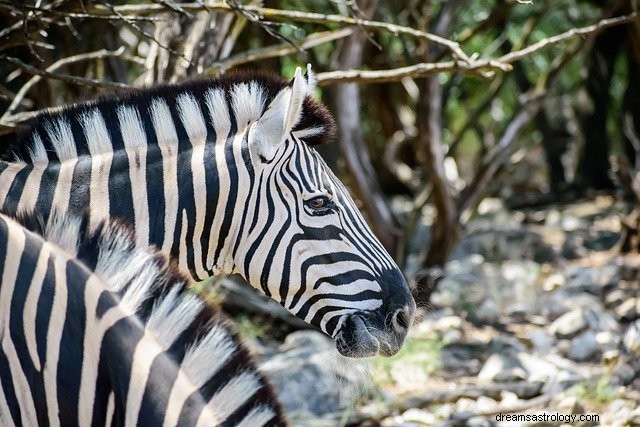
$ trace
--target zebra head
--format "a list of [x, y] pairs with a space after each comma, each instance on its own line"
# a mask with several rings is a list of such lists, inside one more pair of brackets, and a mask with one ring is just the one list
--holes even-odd
[[416, 307], [408, 285], [396, 264], [369, 228], [349, 193], [325, 163], [310, 142], [331, 133], [333, 121], [324, 106], [310, 96], [314, 84], [310, 69], [305, 79], [298, 68], [292, 82], [281, 89], [268, 103], [260, 118], [247, 125], [243, 146], [245, 163], [253, 178], [247, 186], [245, 214], [233, 260], [235, 268], [252, 285], [278, 301], [293, 314], [318, 328], [335, 339], [337, 348], [343, 356], [362, 357], [378, 354], [389, 356], [398, 352], [404, 341]]

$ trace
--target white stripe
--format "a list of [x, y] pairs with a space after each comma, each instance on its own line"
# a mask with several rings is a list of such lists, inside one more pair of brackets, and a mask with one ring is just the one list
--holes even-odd
[[30, 392], [29, 384], [20, 364], [17, 352], [11, 340], [9, 328], [9, 320], [11, 316], [11, 304], [12, 296], [17, 277], [18, 269], [25, 245], [25, 236], [15, 223], [5, 221], [9, 233], [7, 245], [15, 255], [4, 259], [2, 282], [0, 289], [0, 336], [2, 340], [2, 348], [7, 358], [16, 395], [20, 403], [21, 420], [24, 426], [37, 425], [36, 410]]
[[231, 128], [231, 123], [228, 109], [222, 90], [216, 89], [206, 93], [205, 97], [210, 120], [212, 121], [216, 132], [216, 142], [214, 147], [216, 160], [216, 169], [220, 186], [218, 190], [218, 198], [216, 214], [214, 218], [214, 222], [211, 226], [207, 266], [214, 269], [214, 273], [221, 272], [219, 268], [213, 264], [220, 261], [214, 259], [216, 249], [224, 215], [224, 208], [228, 201], [228, 195], [230, 191], [229, 184], [229, 173], [227, 169], [225, 155], [225, 144]]
[[178, 99], [178, 106], [179, 114], [192, 146], [191, 161], [193, 195], [195, 204], [195, 221], [193, 239], [194, 262], [197, 278], [201, 280], [207, 278], [206, 268], [203, 264], [202, 257], [202, 237], [204, 229], [204, 223], [206, 211], [206, 201], [207, 197], [205, 183], [206, 183], [204, 157], [204, 151], [206, 139], [206, 126], [202, 112], [195, 99], [191, 95], [183, 94]]
[[25, 339], [28, 351], [36, 370], [41, 371], [40, 359], [37, 352], [36, 331], [36, 316], [38, 309], [37, 307], [45, 278], [47, 268], [47, 264], [50, 254], [50, 245], [42, 244], [35, 268], [27, 294], [23, 311], [23, 322]]
[[[180, 370], [171, 390], [165, 415], [164, 426], [176, 426], [182, 408], [187, 398], [205, 384], [227, 361], [235, 352], [236, 346], [223, 326], [215, 325], [200, 342], [188, 350], [183, 359]], [[216, 358], [208, 357], [212, 349], [216, 349]]]
[[12, 183], [17, 175], [22, 169], [26, 167], [26, 163], [9, 163], [5, 170], [0, 173], [0, 208], [3, 208]]
[[251, 372], [247, 371], [238, 375], [232, 379], [213, 396], [201, 414], [197, 424], [200, 427], [212, 426], [210, 417], [215, 419], [219, 422], [226, 420], [230, 415], [247, 401], [260, 389], [260, 384], [257, 376]]
[[108, 131], [103, 117], [98, 110], [93, 110], [87, 114], [79, 117], [84, 130], [91, 157], [90, 195], [89, 193], [90, 206], [89, 210], [90, 220], [89, 218], [90, 229], [94, 229], [98, 223], [109, 216], [110, 205], [109, 198], [109, 177], [111, 165], [113, 157], [112, 146]]
[[85, 306], [85, 331], [92, 331], [84, 334], [83, 349], [83, 358], [81, 368], [81, 377], [79, 393], [78, 412], [78, 422], [80, 426], [91, 426], [93, 415], [93, 407], [95, 398], [98, 374], [98, 370], [102, 340], [105, 330], [100, 329], [101, 324], [97, 320], [96, 314], [98, 302], [104, 288], [104, 285], [96, 275], [93, 274], [89, 276], [85, 286], [84, 298]]
[[70, 124], [66, 117], [60, 117], [45, 124], [45, 129], [57, 155], [61, 163], [63, 163], [68, 160], [77, 159], [77, 153], [74, 139]]
[[261, 405], [253, 408], [249, 412], [237, 425], [236, 427], [248, 427], [263, 426], [267, 424], [275, 415], [275, 413], [271, 407], [265, 405]]
[[126, 151], [129, 162], [129, 175], [132, 193], [134, 213], [136, 238], [139, 243], [143, 245], [149, 245], [149, 217], [147, 191], [146, 172], [147, 139], [137, 110], [133, 108], [121, 106], [117, 112]]
[[30, 171], [26, 180], [25, 181], [22, 194], [20, 196], [20, 200], [18, 204], [18, 211], [23, 212], [30, 212], [34, 210], [40, 189], [40, 185], [46, 166], [37, 165]]
[[7, 426], [11, 425], [10, 421], [12, 418], [9, 406], [5, 396], [4, 389], [0, 386], [0, 425]]
[[163, 161], [162, 167], [163, 173], [164, 203], [165, 208], [164, 219], [165, 234], [162, 246], [162, 252], [166, 254], [170, 253], [173, 242], [177, 218], [178, 194], [177, 161], [177, 135], [169, 109], [165, 101], [157, 99], [152, 102], [151, 109], [151, 116]]
[[113, 420], [115, 409], [115, 397], [113, 392], [112, 391], [109, 395], [107, 404], [105, 422], [105, 426], [108, 426], [113, 425]]
[[67, 261], [62, 257], [56, 256], [53, 261], [55, 280], [55, 289], [46, 341], [46, 360], [43, 368], [43, 379], [48, 406], [48, 417], [51, 425], [60, 425], [58, 401], [57, 377], [60, 348], [67, 305], [67, 296], [66, 265]]
[[58, 179], [55, 187], [55, 191], [49, 214], [52, 215], [56, 212], [64, 213], [68, 210], [74, 169], [77, 162], [77, 158], [73, 158], [60, 164]]
[[153, 336], [146, 332], [136, 346], [133, 355], [131, 366], [131, 374], [127, 393], [125, 425], [129, 425], [133, 426], [138, 424], [138, 419], [147, 383], [148, 383], [151, 369], [154, 359], [165, 350], [161, 346]]
[[180, 270], [185, 272], [189, 272], [187, 260], [187, 247], [186, 236], [188, 224], [188, 220], [186, 212], [186, 209], [182, 208], [182, 216], [181, 227], [179, 241], [178, 266]]

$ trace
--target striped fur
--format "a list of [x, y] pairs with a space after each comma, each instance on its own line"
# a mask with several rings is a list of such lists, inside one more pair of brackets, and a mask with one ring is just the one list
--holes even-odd
[[335, 338], [340, 351], [346, 355], [394, 354], [401, 347], [416, 306], [401, 272], [365, 222], [350, 195], [311, 146], [331, 138], [334, 123], [326, 109], [312, 97], [313, 79], [302, 77], [299, 70], [290, 84], [276, 77], [250, 74], [135, 91], [127, 95], [75, 105], [62, 112], [39, 117], [25, 137], [3, 157], [15, 160], [0, 162], [0, 206], [3, 213], [35, 209], [46, 217], [51, 211], [82, 211], [88, 208], [92, 226], [109, 217], [119, 217], [134, 227], [140, 244], [153, 244], [176, 259], [181, 270], [200, 280], [215, 274], [240, 273], [251, 285], [280, 302], [289, 311]]
[[271, 388], [256, 368], [249, 353], [229, 327], [223, 315], [188, 290], [185, 279], [169, 263], [164, 255], [137, 247], [128, 228], [114, 223], [100, 223], [92, 231], [82, 217], [53, 214], [46, 225], [35, 216], [19, 216], [19, 222], [0, 214], [0, 342], [0, 425], [203, 425], [236, 425], [240, 426], [283, 425], [284, 420]]

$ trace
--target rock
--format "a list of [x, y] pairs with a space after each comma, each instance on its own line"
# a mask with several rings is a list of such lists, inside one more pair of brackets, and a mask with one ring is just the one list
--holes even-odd
[[605, 295], [604, 301], [606, 307], [612, 308], [613, 307], [617, 307], [623, 303], [627, 298], [626, 292], [622, 289], [613, 289]]
[[558, 370], [556, 366], [540, 357], [535, 356], [521, 351], [517, 356], [518, 360], [527, 373], [527, 382], [546, 382], [553, 378], [557, 375]]
[[558, 404], [558, 409], [565, 413], [572, 414], [583, 414], [586, 412], [584, 407], [580, 404], [577, 397], [573, 396], [565, 396]]
[[492, 381], [501, 382], [521, 381], [527, 378], [527, 374], [525, 370], [517, 359], [505, 354], [493, 353], [487, 360], [478, 374], [478, 378], [483, 381], [492, 382]]
[[402, 414], [402, 422], [405, 424], [395, 424], [402, 426], [416, 425], [415, 422], [418, 425], [432, 425], [436, 424], [437, 420], [435, 416], [428, 411], [416, 408], [410, 408]]
[[626, 422], [627, 424], [632, 426], [636, 426], [640, 425], [640, 408], [637, 408], [633, 410], [628, 414]]
[[618, 318], [623, 321], [631, 321], [636, 319], [640, 317], [640, 298], [631, 298], [624, 301], [614, 310]]
[[596, 338], [596, 334], [592, 330], [588, 330], [572, 339], [569, 353], [569, 357], [573, 360], [580, 362], [590, 359], [599, 351], [599, 344]]
[[622, 340], [619, 334], [608, 331], [603, 331], [596, 333], [595, 338], [599, 346], [603, 352], [612, 351], [617, 351], [616, 349], [618, 348]]
[[637, 320], [627, 328], [627, 330], [624, 335], [623, 342], [626, 351], [632, 354], [636, 354], [640, 353], [640, 320]]
[[554, 336], [541, 329], [536, 328], [528, 332], [526, 336], [531, 343], [535, 351], [541, 354], [545, 354], [549, 352], [553, 346], [555, 344], [556, 340]]
[[479, 359], [484, 359], [487, 351], [487, 345], [482, 343], [462, 343], [456, 342], [445, 345], [442, 350], [441, 361], [441, 370], [446, 373], [448, 377], [463, 376], [476, 376], [480, 370], [482, 365]]
[[289, 335], [277, 353], [267, 357], [261, 368], [271, 380], [278, 392], [280, 400], [286, 412], [294, 419], [307, 419], [310, 413], [315, 417], [340, 411], [353, 400], [360, 397], [373, 389], [366, 367], [355, 359], [344, 358], [338, 354], [331, 339], [316, 331], [307, 330], [295, 332]]
[[574, 336], [588, 328], [589, 325], [586, 318], [584, 310], [581, 308], [577, 308], [559, 317], [550, 325], [549, 330], [550, 333], [561, 338], [568, 338]]

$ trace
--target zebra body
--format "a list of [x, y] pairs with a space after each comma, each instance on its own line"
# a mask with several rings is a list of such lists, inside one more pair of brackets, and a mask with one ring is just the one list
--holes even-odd
[[311, 146], [332, 138], [333, 120], [323, 105], [309, 95], [314, 85], [310, 72], [305, 80], [298, 69], [291, 84], [269, 75], [241, 75], [141, 90], [123, 96], [84, 103], [41, 117], [9, 152], [15, 161], [0, 162], [0, 207], [5, 213], [33, 209], [44, 214], [88, 209], [92, 225], [110, 217], [120, 218], [134, 226], [139, 243], [155, 245], [177, 259], [181, 270], [200, 280], [215, 274], [240, 273], [251, 285], [280, 302], [289, 311], [335, 338], [339, 351], [346, 356], [391, 355], [400, 349], [416, 307], [407, 284], [397, 266], [367, 226], [350, 195]]
[[119, 224], [101, 223], [90, 229], [86, 220], [77, 216], [50, 216], [47, 226], [35, 216], [18, 216], [18, 222], [0, 213], [0, 425], [83, 425], [197, 425], [201, 426], [224, 425], [252, 426], [285, 424], [282, 413], [270, 387], [254, 365], [249, 354], [220, 313], [187, 290], [184, 277], [170, 266], [166, 256], [136, 247], [131, 231]]

